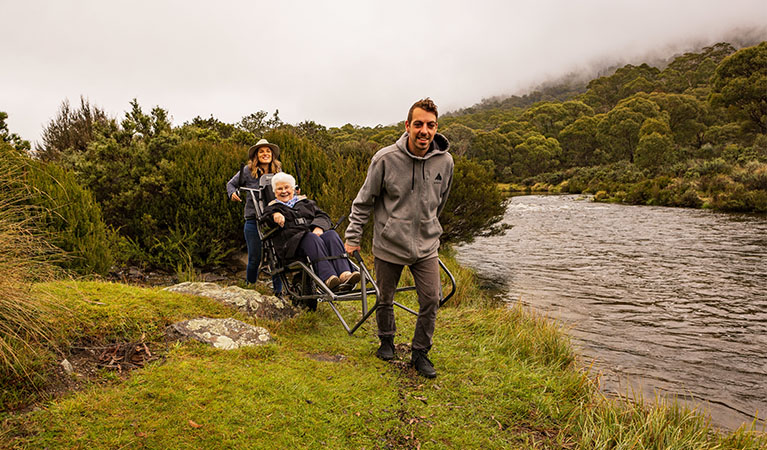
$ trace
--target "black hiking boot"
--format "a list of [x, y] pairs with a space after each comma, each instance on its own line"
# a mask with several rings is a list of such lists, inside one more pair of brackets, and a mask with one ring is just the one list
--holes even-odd
[[381, 344], [376, 353], [377, 357], [385, 361], [389, 361], [395, 358], [394, 336], [380, 336], [380, 340]]
[[427, 356], [427, 352], [420, 350], [415, 350], [415, 348], [412, 352], [411, 363], [414, 367], [418, 373], [420, 375], [427, 378], [436, 378], [437, 373], [433, 365]]

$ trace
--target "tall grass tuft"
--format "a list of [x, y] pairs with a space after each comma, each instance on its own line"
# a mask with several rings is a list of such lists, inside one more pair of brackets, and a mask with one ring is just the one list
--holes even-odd
[[[45, 280], [55, 277], [56, 270], [51, 261], [58, 251], [33, 231], [32, 222], [35, 218], [35, 210], [28, 206], [22, 190], [17, 189], [24, 163], [24, 159], [16, 159], [0, 166], [0, 383], [4, 388], [32, 378], [35, 374], [34, 361], [40, 360], [33, 357], [38, 344], [47, 340], [48, 332], [42, 321], [42, 314], [50, 307], [50, 303], [44, 296], [32, 293], [32, 282]], [[0, 400], [0, 404], [7, 405], [8, 399], [3, 396]]]
[[731, 434], [720, 433], [712, 425], [707, 417], [700, 411], [688, 408], [676, 398], [657, 397], [652, 401], [646, 401], [637, 393], [618, 400], [597, 397], [590, 409], [575, 417], [573, 430], [580, 438], [576, 448], [585, 450], [604, 449], [655, 449], [659, 450], [676, 449], [680, 450], [693, 449], [707, 450], [725, 449], [761, 450], [767, 443], [767, 436], [759, 432], [755, 425], [742, 427]]

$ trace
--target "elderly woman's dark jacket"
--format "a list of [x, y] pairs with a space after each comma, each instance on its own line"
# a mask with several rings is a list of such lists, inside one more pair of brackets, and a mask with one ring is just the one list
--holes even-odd
[[285, 217], [285, 226], [275, 233], [272, 237], [275, 249], [279, 257], [286, 259], [295, 257], [300, 242], [304, 235], [318, 227], [325, 231], [329, 230], [332, 226], [331, 218], [316, 205], [314, 201], [308, 199], [304, 196], [300, 196], [298, 201], [292, 208], [274, 199], [265, 209], [264, 214], [266, 224], [279, 227], [273, 220], [272, 214], [279, 212]]

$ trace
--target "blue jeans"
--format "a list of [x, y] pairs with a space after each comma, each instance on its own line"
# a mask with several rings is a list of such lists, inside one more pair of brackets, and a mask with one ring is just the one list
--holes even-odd
[[[261, 259], [262, 246], [257, 227], [257, 220], [253, 219], [251, 220], [246, 220], [244, 227], [244, 233], [248, 251], [248, 260], [246, 272], [246, 281], [249, 283], [256, 283], [258, 277]], [[275, 294], [280, 294], [282, 290], [282, 283], [279, 277], [276, 276], [272, 278], [273, 284], [273, 289]]]

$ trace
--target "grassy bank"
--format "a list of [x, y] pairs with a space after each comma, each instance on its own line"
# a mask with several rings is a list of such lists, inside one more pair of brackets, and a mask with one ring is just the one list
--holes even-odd
[[[25, 448], [558, 448], [757, 449], [767, 445], [765, 437], [743, 430], [725, 435], [716, 433], [703, 418], [679, 407], [616, 403], [602, 398], [591, 377], [582, 371], [565, 334], [549, 321], [520, 307], [500, 308], [481, 296], [469, 273], [450, 261], [461, 286], [454, 305], [441, 309], [432, 357], [440, 375], [434, 380], [421, 379], [405, 362], [414, 322], [412, 316], [398, 312], [398, 360], [388, 364], [374, 357], [377, 341], [372, 320], [350, 338], [327, 306], [280, 323], [254, 321], [203, 298], [101, 282], [63, 282], [38, 285], [35, 289], [52, 293], [64, 306], [61, 313], [45, 317], [61, 355], [40, 345], [38, 370], [55, 365], [73, 346], [121, 341], [146, 343], [161, 358], [127, 375], [104, 370], [76, 383], [79, 388], [27, 412], [3, 413], [0, 440], [3, 446]], [[276, 341], [264, 347], [222, 351], [193, 342], [164, 342], [162, 330], [173, 321], [199, 316], [232, 317], [269, 328]], [[35, 388], [22, 391], [15, 399], [40, 398], [46, 384], [38, 380]], [[413, 305], [413, 296], [402, 296], [405, 303]]]

